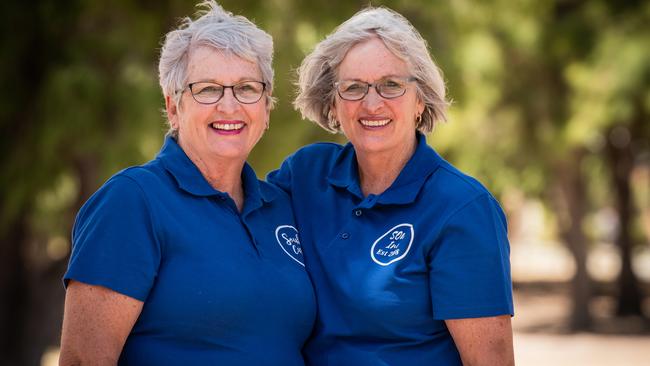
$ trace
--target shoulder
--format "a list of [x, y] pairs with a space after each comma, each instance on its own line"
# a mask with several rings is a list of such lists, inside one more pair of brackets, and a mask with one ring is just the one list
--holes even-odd
[[100, 212], [102, 216], [110, 213], [115, 213], [123, 211], [138, 209], [139, 210], [146, 208], [145, 195], [143, 187], [139, 182], [124, 171], [121, 171], [108, 179], [85, 203], [80, 210], [77, 216], [77, 221], [84, 221], [96, 217]]
[[137, 196], [143, 196], [144, 191], [142, 185], [136, 177], [131, 173], [133, 168], [127, 168], [117, 173], [109, 178], [91, 197], [88, 201], [87, 204], [91, 203], [96, 200], [102, 200], [102, 201], [115, 199], [118, 200], [133, 198]]
[[301, 148], [286, 158], [278, 169], [269, 173], [265, 179], [270, 182], [279, 186], [283, 189], [288, 192], [292, 191], [296, 179], [301, 181], [304, 185], [304, 180], [323, 179], [324, 175], [329, 173], [339, 157], [343, 154], [346, 147], [335, 143], [321, 142], [308, 145]]
[[288, 194], [282, 189], [275, 185], [262, 180], [258, 180], [259, 184], [260, 192], [263, 198], [267, 200], [277, 200], [289, 202], [290, 199]]
[[156, 192], [155, 187], [161, 185], [163, 178], [154, 160], [148, 163], [140, 166], [133, 166], [122, 170], [112, 176], [88, 199], [79, 212], [77, 219], [82, 219], [90, 213], [99, 210], [105, 211], [114, 210], [124, 211], [129, 210], [147, 210], [149, 205], [148, 192]]
[[107, 180], [107, 181], [99, 190], [107, 190], [118, 194], [137, 193], [144, 198], [148, 198], [153, 201], [159, 196], [168, 193], [169, 188], [174, 187], [173, 180], [163, 167], [160, 161], [156, 159], [142, 165], [129, 167], [120, 171]]
[[135, 184], [145, 187], [155, 182], [159, 182], [162, 183], [162, 181], [166, 175], [163, 173], [164, 169], [161, 165], [160, 161], [157, 159], [142, 165], [129, 167], [115, 174], [112, 178], [124, 178], [130, 180]]
[[477, 179], [463, 172], [448, 162], [443, 160], [441, 163], [434, 176], [438, 183], [444, 185], [446, 190], [451, 193], [466, 196], [474, 197], [486, 194], [490, 194], [489, 190]]
[[331, 161], [335, 159], [344, 148], [345, 146], [339, 144], [328, 142], [319, 142], [301, 147], [286, 159], [293, 162], [298, 163], [310, 162], [310, 163]]
[[346, 155], [352, 150], [350, 146], [346, 145], [345, 146], [334, 143], [324, 142], [319, 142], [302, 147], [285, 159], [281, 167], [281, 173], [289, 173], [293, 178], [304, 182], [306, 180], [310, 181], [324, 179], [331, 171], [341, 157]]
[[477, 179], [461, 171], [448, 162], [443, 160], [427, 182], [426, 191], [430, 194], [435, 194], [437, 200], [444, 200], [450, 215], [471, 203], [480, 203], [491, 206], [497, 206], [500, 212], [500, 207], [498, 202], [487, 188]]

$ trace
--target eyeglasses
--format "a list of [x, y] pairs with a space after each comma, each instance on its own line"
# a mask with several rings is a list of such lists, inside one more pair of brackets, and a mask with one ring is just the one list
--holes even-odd
[[380, 80], [374, 83], [368, 83], [357, 80], [342, 80], [335, 83], [338, 94], [342, 99], [350, 101], [357, 101], [363, 99], [367, 94], [370, 87], [374, 87], [377, 93], [382, 97], [388, 99], [396, 98], [404, 95], [407, 89], [407, 84], [418, 79], [413, 77], [389, 77]]
[[197, 82], [188, 84], [188, 87], [195, 101], [201, 104], [213, 104], [218, 102], [223, 96], [227, 88], [233, 89], [232, 90], [234, 97], [238, 102], [245, 104], [252, 104], [258, 102], [261, 98], [263, 96], [266, 86], [265, 82], [253, 81], [244, 81], [231, 85], [224, 85], [213, 82]]

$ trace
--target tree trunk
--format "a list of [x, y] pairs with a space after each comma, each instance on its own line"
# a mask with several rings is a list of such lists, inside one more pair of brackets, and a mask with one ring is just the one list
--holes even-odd
[[4, 365], [11, 366], [24, 364], [22, 357], [23, 346], [21, 342], [24, 332], [23, 326], [26, 315], [26, 306], [28, 302], [28, 294], [27, 271], [25, 264], [23, 246], [26, 233], [26, 214], [19, 214], [17, 219], [9, 226], [7, 231], [2, 234], [0, 248], [0, 330], [0, 356]]
[[631, 194], [630, 180], [634, 164], [634, 158], [631, 148], [631, 134], [627, 127], [617, 126], [610, 130], [607, 142], [607, 154], [614, 191], [619, 224], [619, 229], [617, 233], [616, 242], [621, 254], [621, 270], [618, 280], [618, 298], [616, 314], [620, 316], [631, 315], [642, 315], [642, 299], [637, 279], [632, 268], [632, 258], [633, 240], [631, 234], [633, 204]]
[[592, 286], [586, 265], [588, 249], [586, 236], [582, 228], [582, 224], [586, 211], [586, 189], [580, 167], [585, 152], [581, 148], [567, 153], [567, 159], [557, 164], [555, 175], [557, 179], [559, 193], [556, 197], [555, 203], [560, 223], [561, 235], [573, 257], [577, 268], [571, 283], [571, 309], [569, 321], [569, 328], [573, 331], [590, 330], [592, 323], [592, 319], [589, 308], [592, 291]]
[[[60, 343], [60, 337], [65, 293], [61, 281], [68, 259], [64, 258], [42, 265], [35, 265], [27, 250], [32, 240], [29, 234], [29, 226], [26, 214], [20, 214], [15, 221], [5, 226], [7, 228], [0, 239], [0, 303], [0, 364], [10, 366], [39, 365], [44, 351], [50, 346], [57, 347]], [[83, 203], [96, 188], [98, 178], [97, 159], [92, 157], [84, 157], [76, 160], [74, 165], [80, 184], [78, 198], [67, 214], [68, 228], [72, 227], [74, 216]]]

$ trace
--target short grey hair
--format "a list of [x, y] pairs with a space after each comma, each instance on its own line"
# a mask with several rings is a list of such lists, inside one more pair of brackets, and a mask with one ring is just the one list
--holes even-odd
[[[159, 84], [165, 97], [170, 96], [178, 108], [182, 95], [181, 91], [186, 87], [188, 70], [188, 59], [191, 50], [197, 47], [206, 46], [235, 55], [243, 59], [257, 64], [261, 72], [263, 81], [266, 85], [267, 97], [266, 101], [268, 110], [273, 108], [275, 100], [272, 96], [274, 71], [272, 67], [273, 49], [273, 41], [271, 36], [246, 18], [242, 16], [235, 15], [225, 10], [213, 0], [200, 2], [197, 7], [202, 8], [196, 13], [194, 21], [190, 17], [183, 18], [178, 28], [167, 33], [163, 44], [159, 61]], [[168, 134], [177, 137], [177, 131], [172, 128], [170, 123]]]
[[449, 103], [445, 98], [446, 91], [442, 73], [430, 56], [426, 41], [405, 17], [390, 9], [383, 7], [369, 7], [360, 11], [339, 26], [321, 42], [317, 44], [314, 50], [306, 56], [298, 70], [298, 94], [293, 104], [303, 117], [317, 123], [326, 130], [333, 133], [341, 132], [339, 123], [334, 119], [331, 109], [335, 99], [336, 92], [334, 84], [337, 80], [338, 68], [347, 53], [352, 47], [373, 37], [381, 39], [389, 50], [398, 57], [406, 62], [417, 82], [417, 96], [423, 101], [425, 108], [416, 126], [417, 130], [426, 133], [432, 131], [436, 122], [446, 120], [446, 111]]

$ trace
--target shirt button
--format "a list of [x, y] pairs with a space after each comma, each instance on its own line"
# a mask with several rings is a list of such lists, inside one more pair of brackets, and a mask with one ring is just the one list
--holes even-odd
[[219, 198], [221, 201], [225, 201], [226, 199], [226, 197], [224, 196], [219, 196]]
[[362, 216], [362, 212], [363, 213], [361, 209], [358, 209], [354, 211], [355, 216], [359, 217]]
[[341, 234], [341, 238], [345, 240], [348, 239], [350, 235], [348, 234], [350, 233], [345, 232]]

